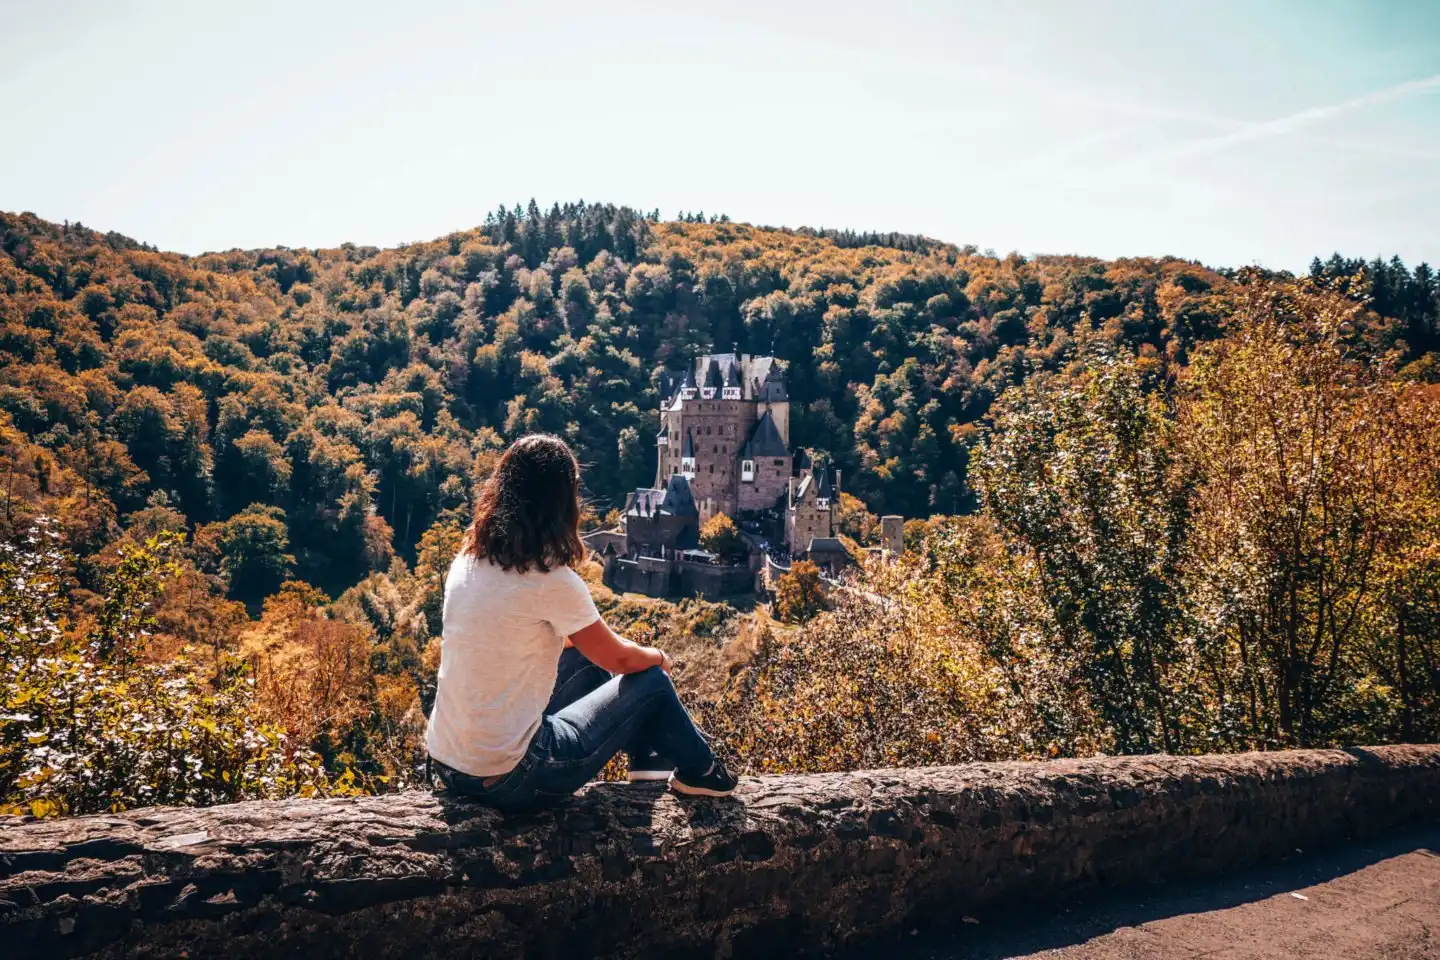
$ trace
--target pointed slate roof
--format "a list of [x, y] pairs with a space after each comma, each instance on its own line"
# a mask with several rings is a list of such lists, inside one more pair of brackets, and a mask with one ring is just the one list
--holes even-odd
[[783, 365], [776, 358], [731, 352], [704, 355], [694, 358], [680, 371], [661, 370], [659, 376], [662, 396], [668, 398], [677, 394], [682, 389], [703, 386], [710, 388], [730, 387], [741, 389], [743, 399], [781, 401], [788, 399]]
[[688, 481], [682, 474], [669, 477], [665, 488], [641, 488], [634, 491], [627, 506], [627, 514], [634, 516], [651, 517], [663, 515], [684, 516], [698, 516], [698, 510]]
[[708, 360], [704, 383], [705, 387], [720, 389], [723, 385], [723, 379], [722, 375], [720, 357], [705, 358]]
[[777, 366], [771, 364], [767, 366], [766, 375], [757, 392], [757, 399], [769, 401], [788, 401], [788, 390], [783, 376]]
[[675, 474], [670, 477], [665, 492], [664, 498], [660, 505], [662, 512], [677, 516], [698, 516], [698, 512], [688, 480], [683, 475]]
[[817, 497], [824, 498], [833, 498], [833, 486], [831, 482], [828, 468], [821, 471], [816, 481], [816, 491]]
[[754, 459], [764, 457], [781, 457], [788, 456], [788, 452], [770, 413], [767, 410], [757, 423], [742, 451], [742, 459]]
[[656, 488], [642, 488], [637, 490], [631, 495], [629, 504], [626, 511], [628, 515], [644, 517], [653, 516], [660, 506], [664, 495], [664, 491]]
[[695, 457], [692, 434], [687, 431], [685, 435], [682, 450], [682, 458], [691, 459]]

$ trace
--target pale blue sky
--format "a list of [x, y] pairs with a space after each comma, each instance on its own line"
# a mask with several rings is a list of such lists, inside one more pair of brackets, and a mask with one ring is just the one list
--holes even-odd
[[0, 208], [80, 221], [181, 252], [276, 245], [399, 244], [478, 224], [498, 203], [579, 199], [723, 213], [747, 222], [910, 231], [1004, 252], [1181, 255], [1224, 266], [1254, 263], [1301, 270], [1315, 253], [1440, 259], [1440, 0], [1353, 2], [908, 2], [520, 3], [94, 2], [0, 0]]

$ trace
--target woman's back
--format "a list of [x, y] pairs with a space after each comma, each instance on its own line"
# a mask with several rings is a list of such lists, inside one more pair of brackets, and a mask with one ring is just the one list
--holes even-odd
[[584, 581], [567, 565], [546, 572], [509, 570], [462, 550], [451, 565], [445, 585], [442, 648], [436, 698], [427, 733], [427, 744], [432, 757], [458, 770], [479, 777], [510, 771], [524, 754], [541, 721], [543, 711], [552, 691], [564, 638], [595, 622], [599, 617]]

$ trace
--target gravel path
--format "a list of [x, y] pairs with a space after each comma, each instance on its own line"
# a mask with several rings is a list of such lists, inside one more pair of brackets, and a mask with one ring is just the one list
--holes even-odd
[[1205, 884], [1099, 900], [1051, 913], [1030, 912], [980, 918], [945, 936], [911, 935], [904, 944], [886, 943], [846, 960], [1208, 960], [1420, 960], [1440, 960], [1440, 827], [1314, 855], [1300, 855], [1286, 864]]

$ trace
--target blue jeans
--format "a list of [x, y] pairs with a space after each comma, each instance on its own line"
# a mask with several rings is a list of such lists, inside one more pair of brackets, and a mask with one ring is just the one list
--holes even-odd
[[496, 779], [471, 776], [436, 762], [437, 772], [450, 790], [499, 809], [517, 811], [544, 807], [571, 796], [598, 773], [622, 748], [633, 757], [656, 752], [672, 761], [679, 772], [698, 776], [708, 772], [716, 756], [686, 711], [668, 675], [657, 666], [638, 673], [612, 677], [572, 648], [565, 648], [560, 661], [555, 690], [525, 755], [510, 772]]

